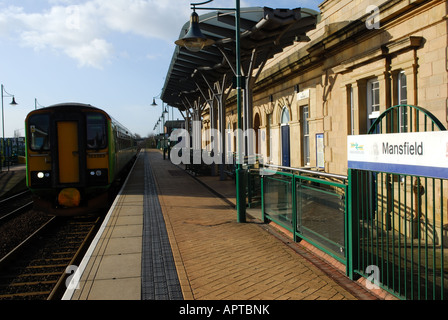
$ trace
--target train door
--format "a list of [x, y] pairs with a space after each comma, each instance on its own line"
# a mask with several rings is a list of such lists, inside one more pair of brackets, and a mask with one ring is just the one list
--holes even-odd
[[84, 114], [68, 112], [69, 113], [53, 114], [52, 129], [54, 133], [52, 144], [57, 147], [52, 150], [52, 163], [55, 174], [53, 177], [55, 186], [81, 186], [85, 185], [86, 159], [85, 154], [86, 150], [85, 141], [85, 119]]
[[79, 183], [79, 160], [78, 121], [58, 121], [57, 124], [58, 154], [59, 180], [59, 184]]

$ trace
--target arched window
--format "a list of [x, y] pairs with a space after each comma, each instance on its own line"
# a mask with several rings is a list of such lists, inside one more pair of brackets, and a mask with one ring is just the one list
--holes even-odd
[[282, 110], [281, 119], [281, 123], [282, 125], [286, 125], [288, 124], [290, 120], [290, 116], [288, 108], [285, 105]]

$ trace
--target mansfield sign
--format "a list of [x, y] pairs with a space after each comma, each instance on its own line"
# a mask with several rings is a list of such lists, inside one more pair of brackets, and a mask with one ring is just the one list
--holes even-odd
[[436, 132], [422, 132], [387, 134], [355, 135], [348, 136], [347, 141], [348, 169], [357, 169], [386, 172], [402, 174], [423, 176], [437, 178], [448, 179], [448, 131], [438, 131]]

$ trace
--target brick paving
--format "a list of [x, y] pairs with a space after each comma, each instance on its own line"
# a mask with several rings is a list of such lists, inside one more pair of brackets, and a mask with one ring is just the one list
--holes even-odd
[[360, 285], [350, 280], [338, 270], [291, 241], [268, 226], [255, 219], [248, 219], [248, 223], [236, 223], [236, 210], [225, 200], [213, 193], [202, 184], [167, 160], [157, 151], [149, 151], [149, 157], [156, 183], [162, 210], [184, 299], [207, 300], [289, 300], [346, 300], [373, 299], [377, 298]]

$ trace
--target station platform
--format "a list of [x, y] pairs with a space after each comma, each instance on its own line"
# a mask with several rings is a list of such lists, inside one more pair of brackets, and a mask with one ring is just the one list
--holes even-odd
[[141, 152], [124, 186], [107, 215], [98, 233], [73, 277], [74, 281], [65, 292], [62, 300], [374, 300], [379, 298], [362, 285], [349, 279], [339, 270], [304, 247], [294, 242], [275, 228], [260, 221], [256, 211], [248, 211], [247, 223], [238, 223], [236, 219], [235, 200], [235, 186], [233, 180], [219, 181], [219, 177], [204, 177], [194, 178], [179, 167], [164, 159], [160, 151], [147, 149]]
[[26, 190], [26, 166], [23, 164], [17, 164], [19, 165], [14, 165], [7, 167], [2, 167], [0, 173], [0, 199], [6, 197], [13, 195], [22, 191]]

